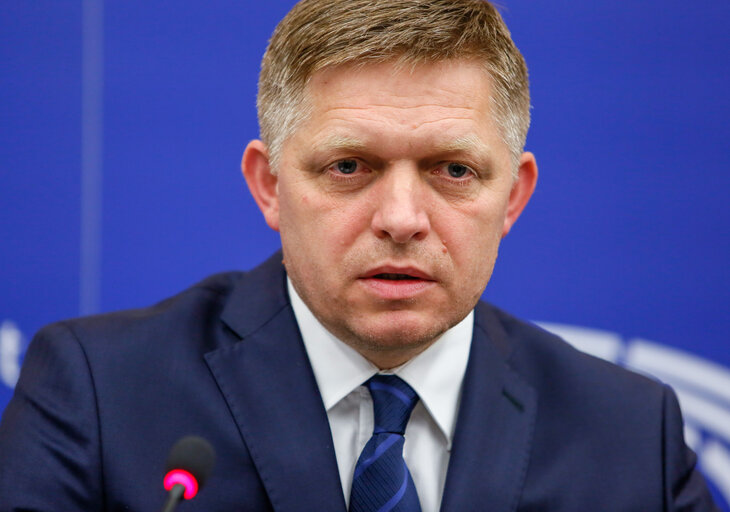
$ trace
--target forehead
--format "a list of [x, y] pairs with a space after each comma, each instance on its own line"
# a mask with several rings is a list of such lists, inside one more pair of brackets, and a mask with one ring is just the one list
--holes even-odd
[[299, 131], [299, 135], [314, 143], [327, 139], [356, 139], [365, 143], [373, 140], [384, 149], [389, 144], [397, 144], [400, 148], [405, 144], [428, 144], [480, 139], [486, 145], [497, 146], [499, 139], [491, 108], [491, 81], [484, 67], [476, 62], [465, 60], [451, 60], [407, 66], [400, 66], [393, 62], [375, 64], [338, 66], [319, 71], [311, 79], [306, 90], [306, 102], [309, 112], [308, 119]]

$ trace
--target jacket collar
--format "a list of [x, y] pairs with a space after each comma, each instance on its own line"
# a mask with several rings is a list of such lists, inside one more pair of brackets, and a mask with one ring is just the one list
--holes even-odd
[[281, 261], [281, 254], [277, 253], [262, 265], [242, 277], [222, 314], [223, 321], [241, 340], [206, 354], [206, 361], [228, 405], [263, 483], [274, 509], [281, 512], [292, 512], [304, 510], [346, 510], [328, 421], [285, 289], [285, 275]]

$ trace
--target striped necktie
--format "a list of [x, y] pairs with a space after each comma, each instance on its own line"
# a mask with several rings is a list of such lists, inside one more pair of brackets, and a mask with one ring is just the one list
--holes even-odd
[[350, 498], [349, 512], [420, 512], [421, 510], [415, 486], [409, 471], [403, 458], [404, 434], [407, 422], [418, 399], [416, 392], [400, 378], [394, 375], [376, 375], [366, 382], [373, 400], [374, 412], [374, 431], [359, 457], [355, 469]]

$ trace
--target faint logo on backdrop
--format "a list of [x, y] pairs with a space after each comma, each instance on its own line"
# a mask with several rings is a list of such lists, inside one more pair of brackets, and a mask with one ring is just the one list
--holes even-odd
[[21, 356], [24, 340], [22, 333], [13, 322], [9, 320], [4, 320], [0, 326], [0, 384], [13, 389], [19, 377]]
[[560, 336], [580, 350], [593, 355], [619, 364], [635, 371], [653, 376], [672, 386], [678, 396], [685, 422], [685, 438], [689, 446], [698, 454], [700, 468], [724, 499], [726, 507], [730, 510], [730, 369], [688, 353], [639, 338], [626, 340], [616, 333], [567, 325], [539, 322], [540, 326]]

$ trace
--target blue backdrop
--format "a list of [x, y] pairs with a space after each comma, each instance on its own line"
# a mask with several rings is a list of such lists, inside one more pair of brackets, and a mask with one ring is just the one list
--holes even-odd
[[[719, 0], [691, 3], [675, 0], [647, 0], [642, 3], [504, 0], [504, 15], [530, 67], [534, 109], [528, 148], [537, 155], [541, 173], [536, 195], [503, 246], [486, 298], [522, 317], [545, 322], [587, 350], [665, 379], [678, 389], [688, 425], [687, 435], [725, 508], [730, 512], [730, 313], [730, 217], [726, 198], [730, 185], [727, 168], [730, 108], [730, 2]], [[255, 87], [259, 61], [273, 27], [292, 5], [292, 0], [179, 2], [36, 0], [0, 3], [0, 242], [0, 411], [9, 398], [27, 342], [41, 325], [64, 317], [150, 304], [216, 271], [253, 267], [278, 245], [277, 235], [267, 229], [239, 174], [239, 160], [247, 140], [256, 137]]]

